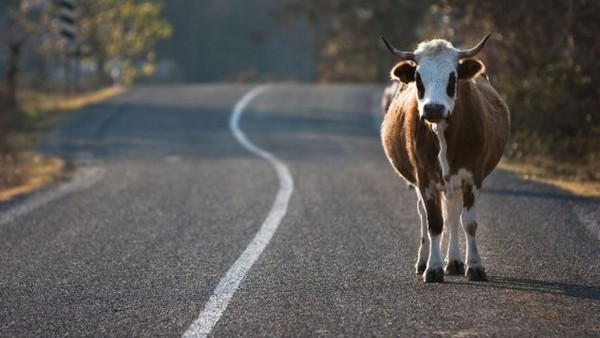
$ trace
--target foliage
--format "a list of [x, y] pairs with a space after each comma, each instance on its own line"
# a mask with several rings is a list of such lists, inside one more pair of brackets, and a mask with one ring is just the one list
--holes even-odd
[[155, 57], [154, 47], [159, 39], [168, 38], [172, 32], [170, 24], [160, 17], [162, 6], [161, 2], [146, 0], [78, 0], [77, 5], [77, 21], [76, 28], [78, 37], [76, 42], [72, 45], [66, 44], [60, 35], [59, 8], [57, 2], [51, 2], [44, 6], [39, 15], [28, 13], [33, 9], [21, 6], [21, 10], [14, 12], [32, 40], [36, 40], [39, 51], [42, 55], [51, 55], [55, 58], [64, 56], [64, 52], [73, 53], [78, 47], [84, 59], [96, 65], [97, 72], [102, 83], [107, 80], [109, 71], [108, 66], [119, 69], [121, 73], [121, 80], [125, 83], [131, 83], [136, 76], [145, 69], [149, 69], [147, 63], [152, 63]]
[[[31, 129], [39, 120], [57, 117], [58, 109], [42, 109], [44, 116], [34, 116], [31, 109], [32, 97], [31, 93], [50, 92], [50, 97], [57, 97], [52, 89], [65, 88], [57, 84], [66, 77], [62, 72], [67, 62], [66, 55], [72, 55], [77, 49], [83, 53], [83, 62], [88, 69], [96, 66], [98, 78], [88, 84], [87, 89], [94, 89], [107, 83], [108, 66], [121, 68], [121, 83], [129, 84], [140, 71], [147, 72], [152, 70], [151, 64], [154, 60], [154, 47], [158, 39], [165, 38], [171, 34], [171, 26], [160, 17], [162, 6], [160, 1], [148, 0], [77, 0], [77, 40], [71, 45], [66, 44], [60, 33], [59, 1], [37, 0], [3, 0], [0, 4], [0, 67], [3, 71], [4, 78], [0, 87], [0, 183], [15, 184], [19, 181], [10, 178], [19, 177], [21, 165], [20, 157], [26, 149], [34, 147], [33, 143], [19, 141], [23, 139], [34, 140]], [[18, 106], [17, 98], [23, 101]]]
[[131, 82], [136, 74], [132, 68], [132, 62], [141, 57], [147, 62], [154, 62], [153, 48], [159, 38], [168, 38], [171, 34], [171, 26], [164, 20], [159, 18], [161, 5], [147, 1], [121, 0], [88, 0], [81, 2], [82, 11], [81, 34], [86, 38], [97, 61], [99, 69], [103, 69], [106, 61], [120, 61], [124, 63], [124, 71], [123, 75], [126, 82]]
[[299, 0], [288, 5], [280, 15], [280, 20], [284, 23], [300, 14], [306, 17], [314, 26], [320, 36], [319, 47], [319, 62], [317, 68], [317, 78], [321, 81], [379, 81], [389, 77], [389, 73], [393, 60], [380, 46], [379, 36], [383, 35], [395, 44], [404, 45], [410, 45], [416, 38], [416, 27], [423, 13], [433, 1], [389, 0], [370, 1], [366, 0]]
[[486, 0], [473, 3], [457, 0], [443, 0], [429, 8], [424, 25], [424, 34], [441, 36], [452, 41], [466, 41], [472, 44], [487, 32], [493, 32], [493, 40], [481, 54], [491, 73], [492, 79], [498, 89], [507, 99], [512, 111], [513, 141], [509, 154], [520, 156], [542, 154], [554, 156], [563, 161], [581, 160], [585, 162], [599, 161], [598, 152], [600, 145], [600, 67], [600, 37], [597, 33], [600, 29], [600, 3], [586, 0], [551, 0], [540, 2], [509, 0], [502, 1]]

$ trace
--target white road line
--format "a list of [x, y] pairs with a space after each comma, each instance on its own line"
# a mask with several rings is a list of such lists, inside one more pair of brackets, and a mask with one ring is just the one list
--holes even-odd
[[17, 218], [30, 212], [56, 199], [72, 193], [78, 191], [86, 189], [90, 187], [101, 179], [105, 171], [102, 167], [91, 167], [79, 169], [77, 175], [71, 181], [64, 183], [53, 189], [47, 190], [34, 195], [22, 203], [8, 209], [0, 215], [0, 225], [3, 225], [13, 221]]
[[254, 145], [245, 135], [239, 127], [239, 121], [243, 111], [250, 102], [260, 94], [266, 91], [268, 87], [263, 85], [255, 88], [242, 97], [235, 106], [229, 121], [230, 130], [241, 145], [254, 154], [268, 161], [275, 168], [279, 181], [279, 190], [269, 213], [253, 240], [220, 281], [198, 318], [194, 321], [183, 335], [183, 337], [206, 337], [219, 320], [239, 286], [241, 282], [268, 244], [286, 212], [289, 200], [293, 191], [293, 179], [287, 167], [272, 154]]

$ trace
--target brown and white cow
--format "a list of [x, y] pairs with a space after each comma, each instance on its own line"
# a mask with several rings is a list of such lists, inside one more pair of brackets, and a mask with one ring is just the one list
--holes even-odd
[[[443, 282], [444, 274], [465, 274], [465, 269], [459, 246], [458, 225], [460, 219], [466, 238], [466, 275], [471, 280], [487, 280], [476, 245], [476, 204], [484, 178], [490, 174], [500, 159], [509, 135], [509, 109], [484, 74], [485, 67], [482, 62], [471, 58], [481, 50], [489, 37], [489, 33], [477, 46], [469, 50], [461, 51], [455, 48], [447, 40], [437, 39], [421, 43], [414, 52], [406, 52], [395, 49], [382, 37], [386, 46], [400, 61], [391, 71], [392, 78], [401, 82], [382, 123], [381, 136], [385, 152], [394, 169], [415, 187], [418, 197], [418, 210], [421, 220], [421, 241], [416, 268], [417, 274], [423, 274], [424, 282]], [[440, 237], [445, 223], [448, 227], [449, 237], [444, 269], [440, 250]]]

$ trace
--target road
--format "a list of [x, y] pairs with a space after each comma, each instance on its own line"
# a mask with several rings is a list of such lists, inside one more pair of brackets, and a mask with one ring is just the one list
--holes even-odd
[[[466, 278], [447, 276], [444, 284], [426, 284], [413, 272], [420, 237], [415, 196], [393, 172], [379, 143], [376, 110], [380, 86], [273, 84], [244, 104], [239, 126], [248, 140], [283, 163], [293, 179], [293, 188], [284, 215], [253, 265], [249, 267], [209, 335], [219, 337], [244, 336], [520, 336], [533, 337], [600, 336], [600, 238], [596, 234], [600, 212], [598, 201], [582, 198], [496, 170], [485, 182], [478, 209], [479, 220], [478, 245], [490, 281], [470, 283]], [[0, 336], [68, 336], [83, 337], [182, 336], [203, 311], [216, 288], [261, 228], [281, 188], [274, 165], [239, 144], [229, 128], [229, 117], [241, 98], [256, 86], [201, 85], [193, 86], [151, 86], [135, 88], [121, 96], [78, 112], [44, 142], [41, 149], [67, 157], [75, 168], [75, 178], [0, 206]]]

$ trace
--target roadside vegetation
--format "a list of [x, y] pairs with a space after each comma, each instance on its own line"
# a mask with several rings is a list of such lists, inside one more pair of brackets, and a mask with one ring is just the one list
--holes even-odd
[[44, 154], [37, 151], [41, 137], [73, 111], [120, 93], [137, 78], [150, 75], [154, 69], [155, 54], [154, 48], [158, 40], [171, 35], [171, 25], [159, 16], [163, 8], [159, 1], [109, 0], [78, 0], [73, 11], [73, 36], [65, 36], [62, 19], [64, 14], [60, 1], [6, 0], [0, 4], [0, 66], [4, 80], [0, 84], [0, 201], [9, 199], [17, 195], [36, 189], [54, 181], [68, 178], [71, 174], [69, 167], [61, 158]]
[[0, 160], [0, 201], [4, 201], [19, 195], [39, 188], [56, 181], [70, 178], [72, 173], [69, 167], [62, 158], [37, 152], [37, 147], [43, 135], [48, 132], [73, 111], [107, 99], [124, 91], [126, 87], [118, 86], [113, 86], [81, 94], [64, 96], [60, 95], [49, 95], [36, 92], [24, 92], [19, 100], [24, 102], [15, 114], [15, 120], [11, 121], [12, 130], [2, 136], [0, 146], [2, 153]]
[[551, 182], [563, 182], [562, 187], [578, 193], [600, 196], [600, 62], [600, 3], [586, 0], [552, 0], [540, 2], [509, 0], [504, 1], [486, 0], [473, 2], [456, 0], [411, 1], [407, 0], [341, 0], [335, 1], [304, 0], [292, 2], [280, 16], [282, 22], [302, 14], [322, 32], [318, 54], [317, 78], [321, 81], [353, 81], [378, 82], [385, 79], [394, 61], [376, 39], [381, 33], [396, 46], [405, 49], [415, 48], [418, 42], [435, 37], [445, 38], [459, 47], [471, 47], [489, 32], [494, 35], [479, 56], [488, 67], [491, 80], [511, 108], [512, 134], [503, 162], [503, 167], [531, 178], [538, 178]]

